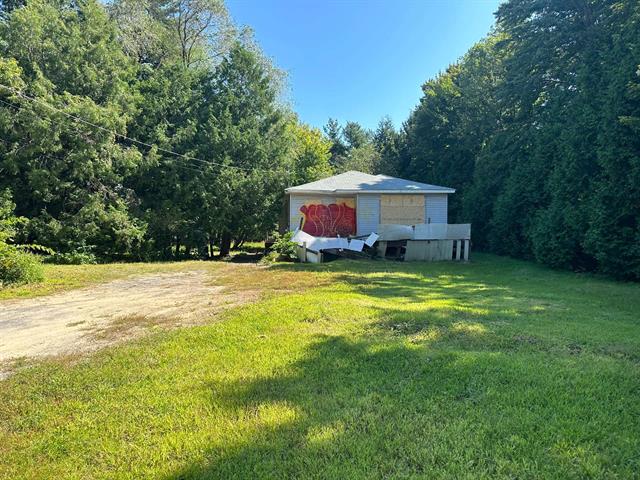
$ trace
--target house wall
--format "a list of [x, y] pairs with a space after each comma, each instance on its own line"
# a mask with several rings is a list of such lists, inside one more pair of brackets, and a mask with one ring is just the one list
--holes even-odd
[[[380, 194], [358, 194], [356, 201], [356, 211], [357, 235], [366, 235], [377, 230], [380, 222]], [[300, 209], [303, 205], [315, 203], [320, 204], [329, 204], [337, 202], [344, 197], [337, 197], [334, 195], [324, 195], [290, 194], [289, 205], [289, 226], [290, 230], [295, 230], [300, 224], [302, 216]], [[448, 194], [425, 194], [425, 223], [447, 223]]]
[[425, 223], [448, 223], [448, 194], [426, 194], [425, 209]]
[[367, 235], [377, 230], [380, 219], [380, 194], [358, 194], [357, 199], [356, 217], [357, 219], [357, 235]]

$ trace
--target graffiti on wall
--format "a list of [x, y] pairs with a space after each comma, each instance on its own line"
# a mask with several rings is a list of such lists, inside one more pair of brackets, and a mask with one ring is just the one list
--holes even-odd
[[356, 231], [356, 211], [355, 206], [348, 205], [347, 202], [333, 203], [326, 205], [320, 203], [306, 204], [299, 208], [304, 218], [302, 230], [310, 235], [322, 237], [331, 237], [355, 235]]

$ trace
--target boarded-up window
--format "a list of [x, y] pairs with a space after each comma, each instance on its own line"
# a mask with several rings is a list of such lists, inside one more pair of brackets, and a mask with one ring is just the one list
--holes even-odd
[[356, 209], [356, 201], [355, 197], [337, 197], [335, 203], [340, 204], [345, 203], [348, 207]]
[[380, 208], [380, 224], [392, 224], [413, 225], [425, 223], [425, 212], [424, 195], [415, 194], [411, 195], [381, 195]]

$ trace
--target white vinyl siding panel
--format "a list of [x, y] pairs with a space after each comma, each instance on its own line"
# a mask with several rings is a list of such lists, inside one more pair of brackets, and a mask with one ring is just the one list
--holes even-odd
[[425, 223], [448, 223], [447, 211], [448, 207], [448, 194], [427, 194], [425, 204]]
[[380, 220], [380, 195], [376, 194], [358, 194], [357, 199], [356, 215], [357, 221], [357, 235], [367, 235], [376, 231]]

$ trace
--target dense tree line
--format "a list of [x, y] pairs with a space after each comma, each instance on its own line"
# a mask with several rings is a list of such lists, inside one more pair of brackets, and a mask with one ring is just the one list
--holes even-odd
[[331, 163], [337, 171], [356, 169], [374, 173], [395, 174], [421, 181], [457, 188], [457, 193], [450, 198], [450, 222], [472, 222], [474, 244], [477, 248], [518, 257], [529, 258], [555, 267], [601, 272], [628, 279], [640, 279], [640, 6], [639, 2], [606, 0], [510, 0], [498, 8], [495, 27], [488, 37], [470, 49], [459, 61], [423, 85], [423, 96], [398, 133], [388, 119], [382, 120], [375, 132], [369, 132], [350, 121], [342, 127], [331, 119], [323, 129], [331, 144]]
[[385, 160], [380, 171], [394, 171], [408, 178], [457, 188], [450, 201], [450, 222], [472, 222], [474, 246], [497, 253], [532, 259], [555, 267], [601, 272], [629, 279], [640, 279], [640, 3], [634, 1], [590, 0], [510, 0], [499, 7], [495, 29], [487, 38], [470, 49], [461, 60], [422, 86], [424, 95], [401, 129], [392, 160]]
[[640, 6], [638, 2], [605, 0], [511, 0], [499, 6], [494, 29], [455, 64], [423, 85], [423, 98], [398, 132], [387, 117], [371, 132], [352, 120], [342, 125], [331, 118], [322, 132], [301, 124], [281, 99], [284, 75], [265, 58], [248, 30], [233, 25], [221, 0], [115, 0], [104, 5], [95, 0], [5, 0], [0, 2], [0, 186], [5, 205], [15, 205], [14, 217], [23, 219], [5, 237], [14, 243], [37, 244], [53, 248], [61, 258], [71, 255], [103, 259], [165, 258], [183, 255], [211, 256], [215, 247], [224, 256], [234, 244], [263, 236], [276, 227], [285, 187], [351, 169], [396, 175], [457, 188], [450, 201], [450, 221], [472, 223], [475, 247], [568, 269], [598, 271], [630, 279], [640, 279]]
[[313, 180], [331, 172], [329, 146], [320, 132], [300, 123], [279, 97], [284, 77], [259, 50], [248, 31], [233, 25], [221, 0], [115, 0], [105, 6], [96, 0], [31, 0], [0, 2], [0, 190], [11, 196], [17, 216], [28, 219], [13, 235], [14, 242], [43, 244], [56, 250], [60, 258], [109, 259], [165, 258], [183, 255], [211, 256], [215, 247], [224, 256], [233, 245], [262, 237], [275, 228], [286, 185]]

